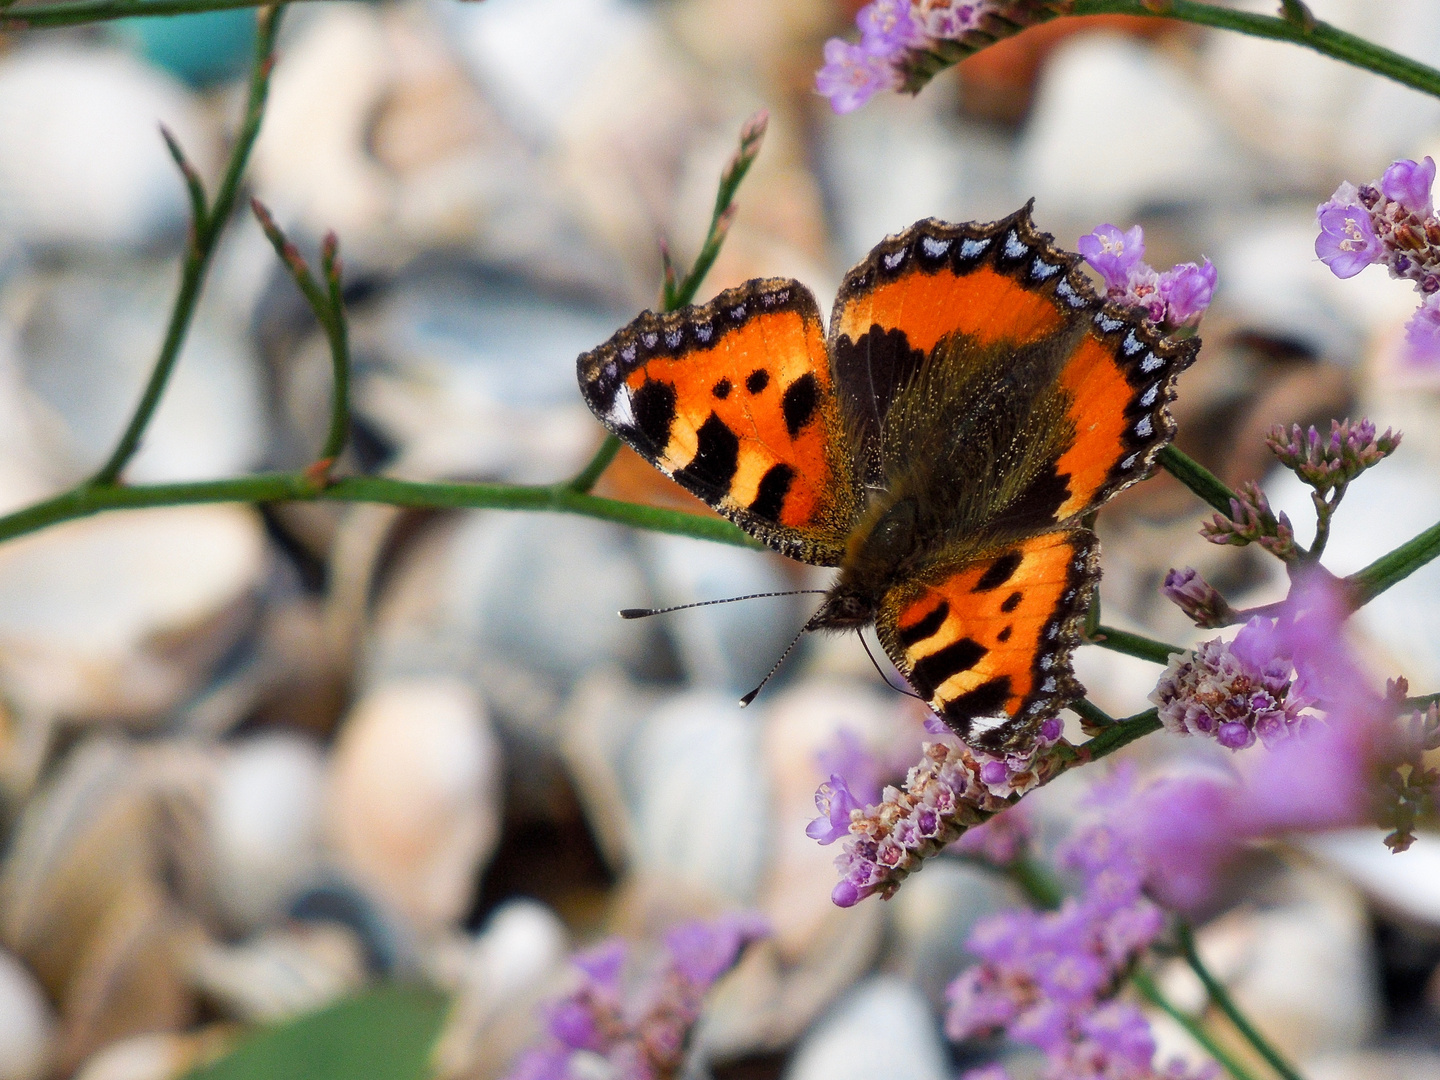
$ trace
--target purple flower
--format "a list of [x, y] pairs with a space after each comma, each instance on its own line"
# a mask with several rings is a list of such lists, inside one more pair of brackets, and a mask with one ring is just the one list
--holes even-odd
[[1405, 330], [1405, 359], [1409, 364], [1433, 368], [1440, 364], [1440, 292], [1428, 295], [1407, 324]]
[[1123, 233], [1115, 225], [1106, 223], [1078, 240], [1077, 249], [1093, 269], [1100, 273], [1109, 290], [1123, 292], [1127, 289], [1132, 270], [1141, 264], [1145, 249], [1142, 226], [1137, 225]]
[[844, 778], [838, 774], [832, 774], [827, 782], [823, 783], [817, 791], [815, 799], [820, 816], [812, 820], [807, 826], [806, 835], [822, 844], [827, 845], [848, 834], [853, 811], [865, 808], [851, 793]]
[[915, 18], [910, 0], [875, 0], [861, 8], [856, 17], [862, 36], [862, 43], [870, 52], [887, 57], [893, 62], [901, 58], [908, 48], [924, 46], [927, 39], [924, 29]]
[[670, 954], [671, 965], [676, 974], [702, 990], [707, 988], [733, 966], [740, 951], [750, 942], [768, 936], [768, 925], [756, 915], [729, 915], [711, 922], [693, 921], [682, 925], [665, 934], [665, 942]]
[[1202, 267], [1192, 263], [1180, 264], [1161, 274], [1158, 291], [1167, 313], [1165, 321], [1175, 326], [1194, 325], [1210, 305], [1219, 273], [1209, 259], [1204, 258]]
[[1431, 157], [1427, 156], [1420, 163], [1406, 159], [1396, 161], [1386, 169], [1380, 182], [1380, 188], [1387, 199], [1397, 202], [1409, 212], [1421, 217], [1429, 216], [1433, 209], [1431, 193], [1436, 174], [1436, 165]]
[[866, 43], [852, 44], [833, 37], [824, 46], [825, 65], [816, 73], [816, 90], [830, 100], [832, 108], [838, 114], [848, 113], [858, 108], [881, 90], [899, 88], [902, 78], [894, 63], [894, 55], [870, 48]]
[[1315, 242], [1315, 250], [1318, 257], [1341, 279], [1350, 278], [1383, 257], [1385, 251], [1373, 227], [1370, 210], [1354, 201], [1338, 202], [1339, 197], [1352, 185], [1342, 185], [1331, 201], [1317, 208], [1317, 218], [1321, 231]]

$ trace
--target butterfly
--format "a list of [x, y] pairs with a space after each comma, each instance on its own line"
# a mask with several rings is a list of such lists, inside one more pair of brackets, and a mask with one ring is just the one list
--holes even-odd
[[1080, 521], [1149, 472], [1176, 428], [1168, 409], [1179, 373], [1195, 360], [1200, 341], [1165, 336], [1136, 310], [1097, 298], [1074, 254], [1061, 250], [1030, 219], [1032, 204], [989, 225], [924, 220], [883, 241], [842, 279], [827, 334], [813, 293], [794, 279], [758, 279], [721, 293], [708, 303], [661, 315], [647, 311], [576, 363], [582, 395], [603, 424], [658, 468], [760, 542], [791, 558], [840, 570], [806, 630], [859, 631], [873, 623], [880, 644], [918, 695], [967, 743], [989, 749], [1023, 749], [1045, 721], [1083, 693], [1070, 661], [1100, 575], [1098, 539]]

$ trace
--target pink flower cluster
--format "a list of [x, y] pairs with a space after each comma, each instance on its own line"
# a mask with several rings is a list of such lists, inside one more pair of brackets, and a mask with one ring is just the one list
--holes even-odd
[[1207, 257], [1200, 265], [1185, 263], [1159, 273], [1143, 261], [1145, 248], [1142, 228], [1138, 225], [1124, 232], [1112, 224], [1105, 224], [1079, 239], [1076, 249], [1105, 281], [1108, 299], [1116, 303], [1143, 309], [1150, 323], [1170, 329], [1195, 325], [1211, 303], [1218, 276], [1216, 269]]
[[836, 863], [843, 876], [832, 892], [833, 903], [845, 908], [876, 892], [889, 897], [909, 873], [975, 826], [1010, 806], [1015, 797], [1042, 783], [1047, 751], [1059, 740], [1063, 723], [1056, 717], [1043, 724], [1036, 744], [1025, 753], [1002, 756], [969, 749], [952, 739], [924, 744], [922, 761], [910, 769], [903, 788], [885, 787], [878, 804], [862, 805], [843, 776], [833, 773], [815, 795], [820, 816], [810, 823], [806, 834], [824, 845], [850, 836]]
[[[1003, 1031], [1012, 1039], [1032, 1045], [1045, 1052], [1047, 1080], [1157, 1080], [1161, 1077], [1213, 1077], [1209, 1066], [1194, 1074], [1180, 1064], [1158, 1073], [1153, 1064], [1156, 1046], [1147, 1021], [1136, 1007], [1112, 999], [1123, 983], [1125, 972], [1159, 935], [1165, 923], [1162, 911], [1141, 893], [1143, 871], [1133, 846], [1108, 826], [1095, 826], [1077, 833], [1059, 850], [1062, 863], [1084, 877], [1081, 894], [1067, 898], [1058, 910], [1045, 912], [1017, 908], [978, 922], [966, 945], [982, 962], [962, 974], [948, 987], [947, 1035], [956, 1040]], [[999, 1066], [967, 1074], [966, 1080], [999, 1080], [1007, 1075]]]
[[626, 942], [612, 939], [572, 959], [580, 980], [573, 992], [546, 1007], [546, 1037], [542, 1044], [523, 1052], [512, 1067], [506, 1080], [568, 1080], [575, 1076], [604, 1076], [619, 1080], [671, 1080], [680, 1073], [689, 1032], [699, 1017], [705, 994], [713, 984], [735, 964], [745, 946], [769, 932], [757, 917], [732, 916], [709, 922], [694, 922], [679, 926], [665, 936], [663, 962], [648, 971], [638, 971]]
[[1316, 208], [1320, 232], [1315, 242], [1316, 255], [1341, 279], [1352, 277], [1371, 264], [1385, 264], [1391, 277], [1411, 280], [1423, 301], [1405, 329], [1408, 358], [1417, 363], [1440, 363], [1440, 223], [1431, 196], [1436, 173], [1436, 163], [1428, 156], [1421, 161], [1399, 160], [1386, 169], [1379, 181], [1359, 186], [1344, 181], [1327, 201]]
[[1313, 426], [1304, 432], [1297, 423], [1288, 433], [1282, 425], [1276, 425], [1267, 438], [1267, 445], [1285, 467], [1295, 472], [1302, 481], [1323, 495], [1335, 489], [1341, 490], [1364, 471], [1378, 464], [1398, 448], [1402, 435], [1390, 429], [1379, 435], [1375, 426], [1368, 418], [1352, 423], [1348, 418], [1344, 421], [1331, 420], [1331, 434], [1326, 438]]
[[816, 90], [829, 99], [835, 112], [843, 114], [855, 110], [881, 90], [899, 89], [904, 81], [904, 65], [910, 53], [928, 48], [934, 41], [957, 40], [980, 26], [984, 15], [1003, 6], [1001, 0], [873, 0], [860, 9], [855, 19], [861, 35], [857, 44], [833, 37], [824, 46], [825, 65], [816, 74]]

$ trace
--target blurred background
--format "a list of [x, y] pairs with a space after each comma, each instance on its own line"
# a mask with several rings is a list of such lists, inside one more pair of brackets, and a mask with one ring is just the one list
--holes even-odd
[[[77, 521], [0, 546], [0, 1080], [287, 1076], [495, 1078], [538, 1029], [533, 1008], [553, 987], [568, 949], [610, 932], [642, 937], [684, 917], [758, 908], [776, 929], [719, 989], [696, 1036], [703, 1065], [721, 1080], [940, 1080], [964, 1059], [939, 1032], [944, 986], [964, 965], [967, 927], [1017, 898], [1006, 884], [958, 860], [936, 859], [891, 901], [832, 908], [835, 852], [803, 836], [829, 753], [858, 741], [898, 776], [918, 756], [919, 718], [879, 680], [856, 641], [809, 639], [751, 709], [736, 708], [809, 614], [797, 597], [622, 623], [615, 610], [822, 584], [826, 577], [770, 555], [547, 514], [418, 513], [370, 505], [164, 508]], [[247, 182], [309, 255], [329, 228], [341, 236], [354, 356], [354, 441], [339, 469], [428, 478], [552, 481], [579, 469], [603, 434], [577, 395], [573, 361], [658, 297], [662, 235], [685, 264], [703, 239], [718, 176], [746, 116], [768, 108], [770, 131], [703, 297], [753, 276], [797, 276], [828, 306], [844, 269], [914, 219], [994, 220], [1035, 196], [1035, 220], [1067, 247], [1100, 223], [1144, 224], [1152, 265], [1212, 258], [1221, 276], [1198, 364], [1180, 381], [1178, 444], [1228, 482], [1268, 478], [1273, 504], [1308, 524], [1308, 492], [1270, 467], [1261, 437], [1271, 424], [1364, 415], [1406, 433], [1399, 452], [1348, 494], [1325, 562], [1347, 574], [1440, 518], [1440, 372], [1404, 369], [1396, 353], [1415, 295], [1375, 269], [1342, 283], [1314, 257], [1314, 209], [1341, 180], [1368, 181], [1395, 158], [1440, 154], [1440, 102], [1298, 48], [1148, 19], [1060, 20], [976, 56], [911, 99], [889, 94], [842, 118], [811, 90], [824, 38], [847, 31], [855, 9], [842, 0], [388, 0], [294, 5], [286, 15], [268, 111]], [[213, 188], [241, 113], [252, 11], [0, 36], [0, 512], [59, 491], [97, 468], [128, 418], [162, 335], [187, 226], [184, 189], [156, 129], [165, 122]], [[1370, 834], [1338, 834], [1257, 855], [1201, 932], [1202, 946], [1253, 1018], [1316, 1079], [1440, 1077], [1440, 837], [1395, 858]], [[134, 482], [210, 478], [309, 462], [328, 424], [329, 359], [323, 334], [248, 215], [227, 231], [169, 392], [128, 475]], [[1106, 622], [1187, 644], [1201, 637], [1157, 592], [1167, 568], [1193, 564], [1238, 605], [1284, 595], [1276, 561], [1201, 541], [1199, 501], [1163, 474], [1114, 501], [1101, 517]], [[1357, 619], [1376, 674], [1408, 676], [1415, 694], [1440, 690], [1440, 564], [1375, 600]], [[1440, 65], [1440, 7], [1429, 0], [1313, 0], [1316, 15], [1425, 62]], [[1081, 649], [1075, 666], [1097, 704], [1118, 716], [1142, 710], [1159, 669], [1100, 649]], [[600, 494], [701, 509], [627, 450], [602, 480]], [[1066, 780], [1027, 800], [1057, 838], [1086, 782]], [[1149, 761], [1187, 749], [1154, 737], [1132, 749]], [[1175, 971], [1176, 999], [1202, 1001]], [[1159, 1020], [1166, 1049], [1186, 1043]]]

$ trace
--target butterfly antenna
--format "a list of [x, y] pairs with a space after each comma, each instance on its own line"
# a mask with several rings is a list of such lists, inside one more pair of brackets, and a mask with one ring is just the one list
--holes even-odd
[[768, 592], [690, 603], [658, 609], [640, 608], [631, 608], [623, 609], [618, 613], [622, 619], [633, 620], [688, 609], [760, 598], [825, 593], [824, 589], [804, 589], [778, 592]]
[[857, 630], [857, 635], [860, 639], [864, 648], [876, 671], [890, 688], [896, 691], [919, 700], [923, 700], [920, 695], [901, 686], [895, 685], [890, 679], [888, 675], [881, 667], [872, 652], [862, 632]]
[[799, 631], [767, 674], [755, 688], [741, 698], [739, 703], [742, 708], [748, 706], [756, 697], [762, 688], [775, 674], [808, 628], [808, 624]]

